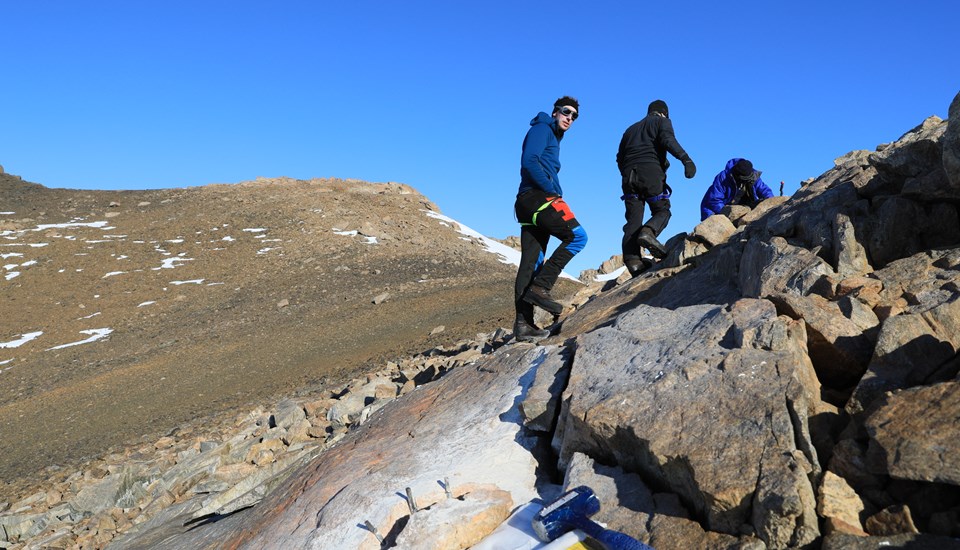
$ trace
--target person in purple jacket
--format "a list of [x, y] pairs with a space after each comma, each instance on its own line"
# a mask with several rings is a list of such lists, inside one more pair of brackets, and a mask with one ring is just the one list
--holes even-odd
[[760, 177], [761, 172], [754, 169], [753, 164], [749, 160], [741, 158], [733, 158], [728, 161], [724, 170], [717, 174], [711, 186], [707, 189], [701, 202], [701, 221], [721, 211], [726, 205], [742, 205], [753, 208], [763, 200], [774, 196], [771, 190]]

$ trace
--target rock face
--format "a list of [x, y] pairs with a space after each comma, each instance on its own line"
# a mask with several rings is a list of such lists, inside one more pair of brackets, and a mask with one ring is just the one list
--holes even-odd
[[[478, 544], [508, 510], [520, 507], [502, 526], [530, 529], [525, 504], [538, 497], [546, 502], [573, 486], [590, 485], [603, 505], [597, 520], [659, 549], [960, 548], [960, 426], [960, 219], [955, 174], [957, 129], [934, 116], [892, 143], [838, 157], [833, 169], [806, 183], [793, 197], [767, 201], [753, 211], [714, 216], [690, 233], [668, 239], [666, 259], [637, 277], [595, 283], [550, 338], [536, 346], [514, 343], [483, 352], [412, 390], [364, 415], [344, 399], [342, 419], [360, 417], [337, 443], [301, 466], [267, 474], [272, 490], [256, 498], [200, 516], [172, 502], [145, 527], [118, 538], [110, 548], [460, 548]], [[20, 503], [7, 531], [36, 523], [27, 504]], [[295, 429], [303, 421], [295, 408], [281, 406], [273, 417]], [[104, 492], [136, 495], [136, 487], [120, 477]], [[267, 438], [250, 446], [251, 460], [273, 449]], [[87, 508], [101, 506], [97, 490], [81, 499]], [[364, 392], [382, 385], [371, 376]]]
[[806, 352], [806, 337], [801, 323], [777, 315], [774, 305], [768, 301], [745, 299], [727, 306], [705, 305], [666, 310], [642, 304], [618, 317], [614, 325], [579, 336], [574, 370], [564, 395], [564, 428], [557, 435], [562, 463], [576, 451], [641, 475], [650, 484], [678, 495], [686, 506], [712, 530], [736, 535], [743, 524], [752, 524], [766, 543], [781, 547], [810, 544], [819, 534], [813, 483], [821, 469], [804, 420], [819, 410], [819, 386]]

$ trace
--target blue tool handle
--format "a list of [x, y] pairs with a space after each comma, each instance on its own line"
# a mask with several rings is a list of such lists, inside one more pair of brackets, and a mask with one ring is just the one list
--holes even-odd
[[575, 520], [576, 526], [592, 538], [604, 545], [606, 550], [654, 550], [653, 548], [645, 544], [626, 534], [601, 527], [600, 525], [587, 518], [580, 517]]

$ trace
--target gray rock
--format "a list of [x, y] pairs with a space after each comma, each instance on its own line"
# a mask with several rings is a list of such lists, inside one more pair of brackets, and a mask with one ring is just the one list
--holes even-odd
[[882, 324], [872, 359], [865, 374], [858, 384], [845, 408], [849, 414], [858, 414], [864, 411], [872, 401], [886, 391], [906, 388], [931, 382], [930, 378], [942, 367], [952, 361], [960, 348], [960, 300], [955, 299], [917, 314], [901, 314], [888, 319]]
[[848, 215], [844, 213], [837, 213], [834, 222], [834, 266], [838, 275], [843, 278], [864, 275], [873, 271], [866, 254], [866, 248], [859, 242], [856, 230]]
[[749, 207], [741, 205], [726, 205], [721, 210], [719, 214], [727, 218], [736, 226], [740, 226], [740, 220], [752, 210]]
[[711, 216], [696, 226], [689, 237], [691, 240], [702, 243], [711, 248], [727, 241], [734, 233], [737, 230], [727, 217], [722, 215]]
[[800, 319], [805, 323], [808, 346], [808, 353], [821, 381], [837, 387], [847, 387], [857, 383], [865, 371], [873, 353], [874, 342], [871, 337], [871, 333], [864, 333], [863, 329], [843, 314], [838, 304], [816, 295], [805, 296], [789, 293], [776, 293], [769, 298], [777, 305], [778, 311], [796, 319]]
[[803, 296], [808, 294], [823, 277], [836, 277], [835, 272], [824, 260], [806, 249], [791, 245], [782, 237], [775, 237], [767, 241], [754, 236], [746, 244], [740, 264], [739, 277], [739, 285], [745, 297], [762, 298], [786, 292], [790, 292]]
[[811, 477], [820, 469], [806, 426], [808, 413], [819, 406], [818, 384], [805, 351], [803, 331], [796, 323], [777, 317], [770, 302], [745, 299], [727, 308], [703, 305], [668, 310], [641, 305], [621, 315], [613, 325], [581, 336], [563, 405], [564, 425], [557, 435], [563, 464], [579, 451], [597, 460], [613, 462], [653, 484], [674, 490], [710, 530], [736, 534], [742, 524], [753, 522], [768, 543], [809, 543], [818, 535]]
[[775, 196], [762, 201], [755, 207], [747, 212], [736, 222], [737, 228], [750, 224], [756, 223], [769, 213], [787, 202], [791, 198], [787, 196]]
[[948, 124], [942, 139], [942, 158], [944, 171], [952, 187], [956, 189], [960, 190], [960, 93], [955, 97], [950, 105], [948, 113]]
[[526, 394], [520, 405], [520, 410], [524, 417], [524, 425], [531, 430], [549, 432], [553, 430], [559, 408], [560, 399], [563, 389], [566, 385], [569, 372], [569, 353], [550, 345], [542, 357], [542, 361], [537, 367], [534, 383]]
[[301, 405], [290, 399], [284, 399], [279, 402], [276, 407], [276, 411], [274, 414], [276, 426], [282, 429], [289, 430], [290, 428], [306, 418], [306, 415]]
[[913, 550], [960, 550], [960, 540], [946, 537], [922, 534], [906, 534], [891, 536], [874, 536], [866, 537], [837, 533], [826, 536], [820, 550], [875, 550], [883, 548], [899, 548]]
[[960, 381], [952, 381], [896, 392], [879, 400], [876, 407], [863, 422], [870, 439], [867, 455], [867, 462], [872, 472], [890, 475], [895, 478], [936, 482], [960, 485], [960, 440], [957, 436], [956, 419], [960, 417]]
[[133, 508], [146, 494], [145, 486], [153, 480], [142, 476], [137, 466], [127, 466], [118, 472], [108, 476], [97, 483], [86, 487], [80, 491], [73, 500], [73, 505], [78, 511], [96, 513], [115, 507], [124, 508]]
[[637, 474], [628, 473], [617, 467], [600, 465], [583, 453], [575, 453], [571, 459], [565, 474], [564, 492], [583, 485], [593, 490], [601, 505], [601, 509], [592, 519], [606, 525], [611, 529], [624, 533], [646, 543], [650, 542], [650, 534], [646, 529], [655, 510], [655, 504], [652, 493]]
[[687, 238], [686, 234], [680, 234], [667, 241], [664, 245], [668, 252], [666, 257], [659, 261], [657, 267], [678, 267], [685, 264], [694, 263], [694, 259], [709, 251], [709, 246], [701, 242]]
[[947, 123], [936, 116], [931, 116], [918, 126], [902, 136], [891, 146], [877, 152], [869, 157], [869, 162], [883, 175], [889, 179], [898, 179], [902, 182], [906, 177], [915, 176], [927, 172], [934, 167], [942, 165], [940, 139], [946, 129]]

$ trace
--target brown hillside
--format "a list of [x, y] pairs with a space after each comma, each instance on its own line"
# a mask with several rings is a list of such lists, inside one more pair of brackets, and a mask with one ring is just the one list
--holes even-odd
[[[407, 185], [335, 180], [260, 179], [239, 184], [145, 191], [89, 191], [50, 189], [0, 173], [0, 296], [0, 435], [5, 451], [0, 459], [0, 485], [34, 483], [48, 466], [70, 464], [141, 437], [167, 433], [186, 421], [287, 395], [356, 373], [374, 363], [510, 324], [513, 268], [425, 211], [439, 209]], [[52, 350], [96, 336], [97, 328], [113, 330], [103, 339]], [[441, 324], [446, 330], [430, 335]]]

